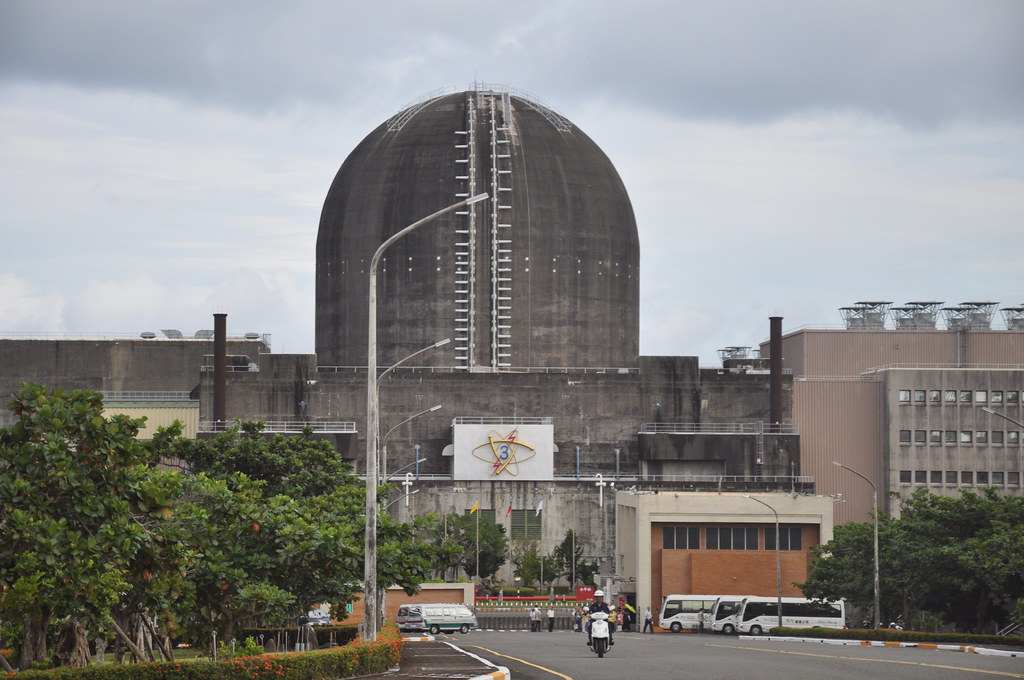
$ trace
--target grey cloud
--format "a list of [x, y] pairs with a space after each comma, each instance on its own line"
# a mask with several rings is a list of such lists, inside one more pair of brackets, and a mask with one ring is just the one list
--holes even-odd
[[822, 2], [815, 0], [688, 2], [525, 2], [499, 12], [470, 2], [395, 2], [373, 6], [351, 2], [133, 2], [104, 0], [82, 3], [42, 1], [0, 3], [0, 77], [8, 81], [43, 80], [88, 87], [149, 90], [210, 104], [263, 111], [298, 102], [393, 107], [437, 86], [463, 86], [475, 78], [525, 87], [572, 114], [567, 102], [603, 95], [682, 116], [757, 121], [815, 108], [862, 110], [915, 125], [957, 120], [1020, 120], [1024, 111], [1024, 46], [1024, 4], [1013, 0], [935, 0]]

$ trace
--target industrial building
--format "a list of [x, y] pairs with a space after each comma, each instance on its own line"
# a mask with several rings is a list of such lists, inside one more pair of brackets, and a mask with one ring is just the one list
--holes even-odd
[[[264, 420], [269, 431], [288, 433], [309, 425], [361, 473], [366, 469], [369, 268], [377, 247], [400, 230], [462, 200], [485, 192], [491, 198], [438, 217], [388, 248], [380, 262], [376, 303], [381, 477], [393, 483], [391, 512], [400, 519], [479, 508], [482, 518], [503, 524], [511, 540], [534, 540], [548, 554], [573, 528], [607, 584], [637, 607], [657, 607], [663, 595], [683, 589], [717, 588], [722, 592], [774, 595], [774, 516], [746, 494], [777, 511], [786, 542], [786, 585], [806, 574], [809, 547], [832, 537], [834, 511], [861, 520], [871, 508], [833, 457], [896, 489], [909, 469], [912, 486], [919, 470], [965, 473], [966, 461], [923, 468], [931, 443], [901, 442], [902, 431], [972, 431], [975, 454], [978, 430], [995, 431], [977, 412], [969, 425], [958, 394], [1000, 393], [1005, 408], [1024, 359], [1019, 330], [983, 331], [874, 330], [782, 333], [782, 318], [772, 318], [760, 358], [727, 347], [721, 367], [699, 367], [696, 357], [639, 355], [639, 239], [629, 197], [611, 161], [590, 138], [548, 104], [511, 88], [477, 83], [465, 92], [436, 93], [412, 104], [371, 131], [343, 163], [324, 202], [316, 248], [316, 354], [272, 354], [269, 338], [255, 333], [230, 336], [225, 315], [216, 315], [213, 329], [188, 338], [175, 330], [117, 339], [0, 339], [0, 389], [9, 394], [23, 381], [103, 391], [109, 407], [150, 416], [156, 424], [173, 415], [191, 423], [188, 433], [206, 437], [238, 420]], [[956, 406], [917, 407], [916, 390], [958, 391]], [[955, 373], [909, 373], [897, 363], [947, 362], [964, 361]], [[995, 378], [977, 366], [990, 361], [1016, 365]], [[1006, 484], [1020, 468], [1019, 447], [1015, 464], [1001, 467]], [[934, 450], [963, 452], [968, 447], [944, 442]], [[929, 334], [956, 339], [926, 345]], [[830, 356], [828, 343], [852, 343]], [[743, 535], [741, 550], [723, 538]], [[936, 412], [964, 420], [931, 421]], [[1000, 453], [1011, 451], [1007, 426]], [[904, 389], [912, 396], [905, 409], [899, 400]], [[511, 567], [498, 575], [511, 583]]]

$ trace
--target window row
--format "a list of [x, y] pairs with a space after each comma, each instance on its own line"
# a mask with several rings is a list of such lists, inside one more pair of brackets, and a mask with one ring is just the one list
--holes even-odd
[[[716, 527], [704, 527], [704, 550], [759, 550], [761, 529], [756, 527]], [[685, 526], [681, 527], [663, 527], [663, 549], [681, 549], [698, 550], [702, 548], [701, 539], [701, 527]], [[802, 527], [778, 527], [779, 550], [802, 550]], [[764, 549], [774, 551], [776, 547], [776, 527], [763, 527]]]
[[1011, 404], [1015, 405], [1020, 404], [1020, 390], [1005, 391], [1001, 390], [963, 390], [947, 389], [943, 390], [935, 389], [899, 389], [898, 394], [899, 403], [914, 403], [918, 404], [935, 403]]
[[930, 484], [1000, 486], [1020, 486], [1020, 472], [987, 471], [923, 470], [899, 470], [899, 482], [903, 484]]
[[1013, 446], [1020, 444], [1020, 431], [984, 431], [962, 430], [908, 430], [899, 430], [899, 443], [904, 444], [914, 443], [919, 444], [969, 444], [973, 443], [982, 444], [1005, 444]]

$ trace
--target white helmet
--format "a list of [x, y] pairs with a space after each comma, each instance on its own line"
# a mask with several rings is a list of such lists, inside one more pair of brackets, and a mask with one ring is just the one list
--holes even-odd
[[603, 590], [597, 590], [593, 593], [595, 597], [604, 597], [604, 595], [605, 595]]

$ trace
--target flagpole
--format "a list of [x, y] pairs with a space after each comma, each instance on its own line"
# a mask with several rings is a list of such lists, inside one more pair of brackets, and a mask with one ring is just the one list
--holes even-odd
[[479, 535], [479, 512], [476, 515], [476, 573], [478, 580], [481, 580], [479, 564], [480, 562]]

